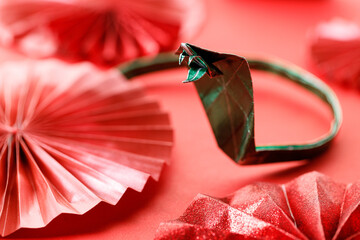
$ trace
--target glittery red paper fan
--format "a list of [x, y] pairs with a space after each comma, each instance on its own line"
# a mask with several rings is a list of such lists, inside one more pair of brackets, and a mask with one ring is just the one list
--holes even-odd
[[179, 219], [161, 224], [156, 235], [156, 240], [165, 239], [310, 239], [314, 240], [327, 239], [360, 239], [360, 182], [348, 185], [337, 183], [325, 176], [316, 172], [312, 172], [301, 176], [286, 184], [282, 185], [267, 183], [256, 183], [244, 187], [228, 197], [220, 199], [202, 195], [197, 196]]
[[312, 62], [317, 73], [323, 76], [325, 80], [332, 81], [354, 89], [360, 90], [360, 27], [354, 23], [341, 19], [334, 19], [332, 21], [320, 24], [316, 28], [311, 39], [311, 54]]
[[158, 103], [144, 94], [144, 90], [139, 86], [124, 80], [115, 70], [103, 72], [88, 64], [76, 64], [71, 66], [57, 61], [48, 61], [25, 63], [16, 62], [0, 65], [0, 172], [0, 204], [1, 208], [0, 221], [0, 235], [7, 235], [20, 228], [38, 228], [44, 226], [61, 213], [83, 214], [101, 201], [116, 204], [128, 187], [141, 192], [149, 176], [158, 181], [163, 164], [169, 157], [172, 145], [172, 130], [170, 126], [168, 114], [160, 109]]
[[7, 41], [9, 45], [33, 57], [55, 56], [70, 61], [80, 61], [87, 60], [103, 67], [110, 67], [129, 60], [142, 56], [170, 50], [176, 47], [181, 39], [182, 41], [199, 30], [203, 17], [204, 12], [202, 0], [138, 0], [132, 1], [124, 0], [4, 0], [0, 4], [0, 20], [11, 39]]

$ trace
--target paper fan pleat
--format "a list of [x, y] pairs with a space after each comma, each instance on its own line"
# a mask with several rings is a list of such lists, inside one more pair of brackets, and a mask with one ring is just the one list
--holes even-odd
[[162, 110], [156, 101], [146, 96], [142, 87], [126, 81], [115, 71], [100, 71], [88, 64], [76, 64], [72, 66], [56, 61], [43, 61], [28, 63], [13, 62], [0, 66], [0, 142], [1, 146], [0, 159], [0, 227], [1, 235], [5, 236], [20, 228], [38, 228], [44, 226], [61, 213], [83, 214], [102, 201], [115, 205], [129, 187], [141, 192], [149, 176], [158, 181], [164, 163], [169, 159], [172, 143], [172, 131], [167, 113]]
[[312, 63], [316, 72], [321, 75], [324, 79], [353, 89], [360, 90], [360, 27], [352, 22], [341, 19], [333, 19], [332, 21], [319, 24], [315, 29], [310, 42], [311, 57]]
[[54, 56], [71, 62], [82, 61], [90, 61], [102, 67], [109, 67], [146, 55], [152, 55], [165, 51], [173, 50], [180, 40], [194, 35], [199, 29], [204, 17], [204, 2], [200, 0], [139, 0], [135, 1], [121, 0], [86, 1], [80, 0], [71, 0], [67, 1], [59, 0], [54, 1], [38, 0], [5, 0], [0, 5], [0, 32], [4, 33], [3, 43], [33, 57], [45, 57]]
[[358, 239], [360, 235], [359, 217], [360, 213], [360, 181], [346, 185], [335, 181], [317, 172], [311, 172], [296, 178], [290, 182], [285, 184], [261, 183], [254, 183], [244, 187], [227, 197], [219, 199], [199, 194], [178, 219], [160, 224], [155, 239], [159, 240], [172, 239], [291, 239], [302, 239], [321, 240], [330, 239], [334, 240], [347, 239]]

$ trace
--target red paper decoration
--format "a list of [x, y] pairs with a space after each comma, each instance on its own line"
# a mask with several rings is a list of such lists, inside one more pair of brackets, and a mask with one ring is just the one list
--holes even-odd
[[14, 62], [0, 66], [0, 210], [0, 235], [5, 236], [20, 228], [38, 228], [44, 226], [61, 213], [83, 214], [101, 201], [116, 204], [128, 187], [141, 192], [149, 176], [157, 181], [164, 162], [168, 159], [172, 145], [172, 131], [167, 113], [163, 112], [156, 101], [146, 96], [142, 87], [126, 81], [114, 70], [105, 72], [97, 70], [89, 64], [75, 64], [71, 66], [55, 61], [42, 61], [40, 62], [24, 63]]
[[358, 239], [360, 235], [360, 182], [346, 185], [338, 183], [323, 175], [316, 172], [312, 172], [301, 176], [286, 184], [282, 185], [267, 183], [257, 183], [246, 186], [228, 197], [222, 199], [218, 199], [202, 195], [198, 195], [193, 201], [182, 216], [176, 220], [161, 224], [157, 232], [156, 239], [278, 239]]
[[172, 50], [178, 45], [180, 37], [182, 40], [197, 31], [200, 23], [203, 18], [203, 2], [198, 0], [138, 0], [134, 1], [122, 0], [56, 0], [52, 1], [42, 0], [5, 0], [0, 3], [0, 21], [4, 24], [6, 32], [12, 39], [7, 44], [32, 57], [40, 57], [55, 56], [68, 61], [79, 61], [88, 60], [102, 67], [110, 67], [141, 56], [154, 54], [164, 51]]
[[332, 21], [318, 25], [316, 29], [313, 37], [311, 40], [311, 53], [312, 61], [316, 71], [326, 80], [332, 81], [348, 87], [360, 90], [360, 27], [354, 23], [340, 19], [334, 19]]

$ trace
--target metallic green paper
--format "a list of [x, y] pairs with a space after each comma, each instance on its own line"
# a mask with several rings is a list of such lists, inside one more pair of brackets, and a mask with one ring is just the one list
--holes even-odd
[[[229, 157], [240, 164], [255, 164], [299, 160], [313, 158], [327, 150], [340, 128], [342, 121], [342, 111], [338, 100], [334, 92], [323, 82], [313, 75], [289, 63], [284, 63], [273, 60], [246, 59], [235, 55], [219, 53], [183, 43], [177, 52], [180, 56], [176, 59], [173, 55], [161, 54], [154, 58], [139, 59], [119, 67], [123, 74], [130, 79], [142, 74], [176, 67], [180, 63], [186, 63], [189, 69], [185, 83], [190, 82], [194, 83], [206, 113], [219, 146]], [[329, 105], [333, 113], [334, 118], [329, 132], [315, 140], [300, 144], [265, 146], [256, 146], [254, 136], [254, 111], [253, 90], [250, 69], [255, 69], [269, 72], [284, 77], [306, 89], [316, 95]]]
[[[245, 59], [234, 55], [221, 54], [204, 50], [188, 44], [182, 44], [181, 49], [180, 60], [188, 59], [189, 73], [186, 82], [193, 81], [195, 85], [215, 135], [219, 147], [231, 158], [236, 161], [249, 157], [255, 152], [254, 133], [254, 110], [253, 89], [249, 66]], [[198, 60], [195, 63], [194, 59]]]
[[[219, 146], [227, 155], [235, 161], [242, 164], [253, 164], [305, 159], [314, 157], [326, 150], [337, 133], [340, 127], [342, 120], [342, 113], [341, 108], [336, 96], [330, 88], [324, 83], [309, 73], [295, 66], [279, 64], [272, 61], [250, 60], [235, 55], [219, 53], [203, 49], [183, 42], [177, 53], [180, 54], [180, 62], [187, 61], [189, 69], [188, 78], [183, 82], [194, 82]], [[249, 67], [273, 73], [289, 79], [314, 93], [329, 105], [333, 111], [334, 117], [330, 131], [324, 136], [316, 141], [308, 143], [292, 145], [266, 146], [255, 146], [254, 133], [254, 106], [252, 80]]]

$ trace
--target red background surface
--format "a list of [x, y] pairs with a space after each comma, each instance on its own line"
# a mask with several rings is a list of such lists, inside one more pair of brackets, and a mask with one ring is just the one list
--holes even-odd
[[[102, 203], [87, 213], [81, 216], [65, 214], [59, 216], [43, 229], [21, 229], [8, 237], [17, 238], [36, 239], [40, 238], [61, 239], [152, 239], [160, 222], [177, 218], [185, 209], [197, 193], [221, 197], [249, 183], [256, 181], [266, 181], [283, 183], [303, 173], [315, 170], [326, 174], [338, 181], [347, 183], [360, 179], [360, 133], [360, 93], [331, 85], [337, 94], [343, 108], [344, 120], [342, 128], [331, 149], [323, 155], [311, 161], [304, 161], [256, 166], [241, 166], [234, 163], [223, 154], [217, 147], [208, 122], [193, 85], [180, 83], [186, 76], [186, 69], [180, 69], [147, 75], [136, 80], [146, 84], [149, 94], [157, 96], [164, 108], [170, 112], [175, 132], [175, 143], [171, 164], [165, 167], [159, 182], [150, 180], [141, 194], [130, 189], [115, 207]], [[247, 53], [279, 57], [308, 69], [307, 33], [317, 23], [338, 16], [360, 23], [360, 1], [354, 0], [207, 0], [206, 22], [196, 38], [192, 39], [190, 43], [214, 50], [247, 56]], [[253, 76], [255, 100], [255, 127], [257, 144], [282, 143], [298, 143], [318, 137], [325, 133], [330, 125], [331, 116], [327, 108], [313, 96], [285, 81], [268, 75], [255, 73]], [[21, 57], [1, 48], [0, 53], [0, 62]]]

